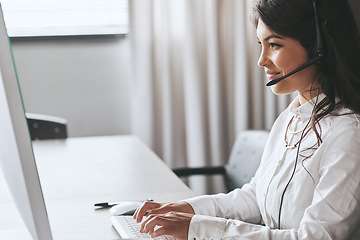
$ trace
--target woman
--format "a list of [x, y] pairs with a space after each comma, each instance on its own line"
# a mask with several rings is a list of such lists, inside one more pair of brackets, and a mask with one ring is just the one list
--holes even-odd
[[[159, 203], [147, 202], [134, 213], [134, 217], [139, 223], [146, 212], [149, 216], [142, 224], [142, 232], [146, 232], [155, 237], [164, 234], [172, 235], [179, 239], [291, 239], [360, 239], [360, 64], [360, 37], [350, 9], [345, 0], [318, 0], [314, 9], [313, 0], [259, 0], [255, 6], [254, 17], [259, 43], [263, 49], [257, 65], [264, 68], [269, 81], [288, 76], [270, 88], [276, 94], [288, 94], [297, 91], [298, 96], [274, 123], [267, 142], [259, 168], [250, 183], [229, 193], [198, 197], [175, 203]], [[313, 59], [317, 60], [297, 73], [286, 75]], [[316, 30], [315, 11], [320, 19]], [[154, 231], [156, 225], [161, 227]]]

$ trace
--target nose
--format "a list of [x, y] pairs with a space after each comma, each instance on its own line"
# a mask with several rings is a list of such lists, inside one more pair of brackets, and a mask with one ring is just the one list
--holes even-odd
[[266, 54], [264, 50], [265, 49], [262, 49], [257, 63], [259, 67], [263, 67], [267, 64], [268, 58], [267, 59]]

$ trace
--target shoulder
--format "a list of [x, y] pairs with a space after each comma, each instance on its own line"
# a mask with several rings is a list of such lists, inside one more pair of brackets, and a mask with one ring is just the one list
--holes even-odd
[[320, 120], [320, 130], [323, 134], [323, 138], [329, 138], [344, 135], [344, 132], [348, 132], [346, 133], [352, 132], [360, 134], [360, 115], [355, 113], [352, 113], [349, 109], [343, 108], [342, 108], [333, 113], [326, 116], [324, 118]]
[[321, 161], [319, 165], [320, 170], [319, 171], [321, 175], [332, 169], [331, 171], [343, 172], [347, 174], [344, 175], [350, 175], [351, 170], [359, 169], [360, 163], [360, 115], [358, 114], [351, 113], [346, 109], [341, 109], [340, 115], [336, 114], [331, 114], [320, 120], [319, 125], [322, 142], [320, 146], [316, 151], [318, 156], [320, 156]]
[[322, 140], [322, 149], [332, 152], [328, 148], [339, 151], [340, 150], [344, 151], [357, 152], [360, 154], [360, 115], [355, 113], [351, 113], [348, 109], [344, 108], [339, 110], [335, 113], [327, 116], [320, 120], [318, 129], [319, 128]]

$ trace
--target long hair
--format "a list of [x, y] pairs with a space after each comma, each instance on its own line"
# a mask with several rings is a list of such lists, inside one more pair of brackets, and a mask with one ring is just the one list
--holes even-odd
[[[350, 109], [353, 113], [360, 113], [360, 67], [359, 63], [360, 55], [360, 37], [356, 23], [350, 7], [347, 0], [317, 0], [318, 13], [320, 20], [321, 32], [323, 44], [325, 48], [325, 56], [319, 64], [319, 78], [318, 83], [321, 90], [326, 96], [323, 100], [316, 105], [312, 114], [311, 124], [318, 139], [318, 145], [322, 141], [319, 133], [316, 129], [315, 125], [317, 121], [326, 115], [343, 106]], [[297, 40], [307, 51], [310, 59], [313, 55], [315, 42], [316, 42], [316, 31], [313, 4], [313, 0], [258, 0], [254, 7], [253, 22], [257, 25], [259, 18], [271, 29], [278, 34], [287, 37]]]

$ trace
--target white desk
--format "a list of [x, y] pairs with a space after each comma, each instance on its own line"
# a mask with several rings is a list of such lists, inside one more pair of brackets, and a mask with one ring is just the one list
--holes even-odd
[[[135, 136], [108, 136], [104, 137], [70, 138], [65, 140], [35, 141], [33, 144], [35, 155], [46, 203], [54, 240], [93, 240], [108, 240], [121, 238], [112, 227], [108, 209], [95, 210], [94, 203], [127, 200], [142, 200], [151, 198], [157, 201], [175, 201], [194, 196], [193, 192], [144, 144]], [[0, 239], [30, 239], [8, 192], [2, 176], [0, 180]]]

